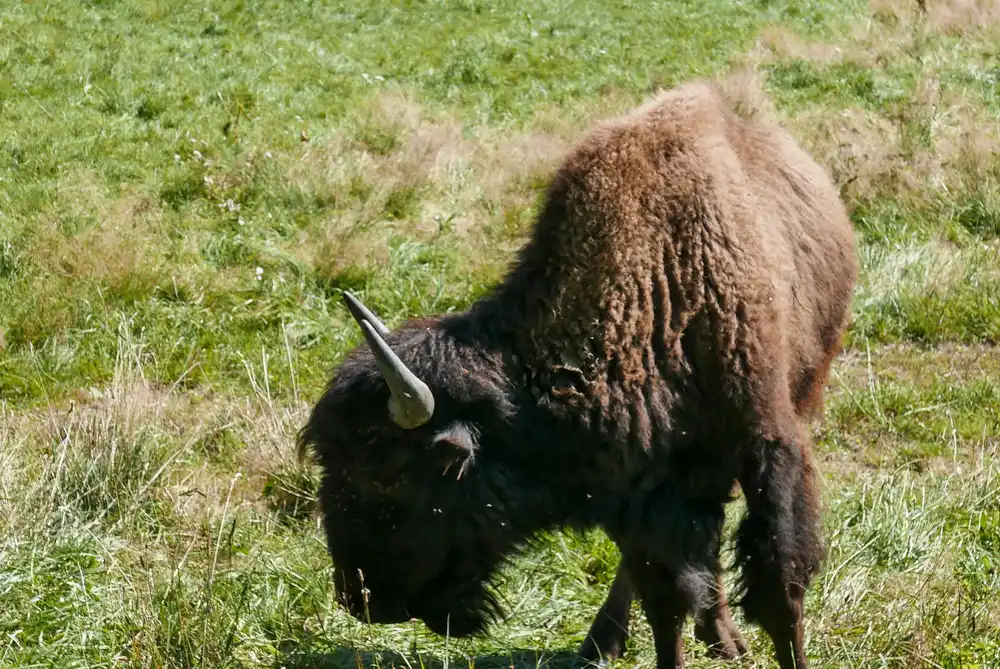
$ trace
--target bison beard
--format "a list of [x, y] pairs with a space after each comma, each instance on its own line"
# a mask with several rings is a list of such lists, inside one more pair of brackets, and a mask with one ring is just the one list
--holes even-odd
[[857, 272], [853, 232], [836, 190], [823, 170], [779, 127], [736, 116], [713, 86], [697, 82], [671, 91], [625, 116], [599, 125], [570, 152], [554, 178], [530, 241], [501, 285], [464, 313], [409, 321], [392, 332], [355, 297], [344, 297], [367, 342], [346, 357], [300, 433], [300, 446], [311, 446], [323, 469], [322, 508], [338, 595], [353, 615], [378, 623], [419, 616], [436, 632], [463, 635], [480, 633], [500, 612], [489, 583], [501, 565], [542, 531], [561, 527], [602, 527], [623, 552], [618, 575], [579, 652], [592, 660], [619, 656], [628, 635], [628, 610], [636, 595], [653, 630], [659, 668], [683, 666], [681, 629], [687, 614], [696, 616], [696, 635], [719, 657], [734, 658], [747, 649], [725, 599], [719, 560], [724, 508], [739, 483], [748, 507], [735, 539], [744, 612], [770, 635], [782, 669], [807, 667], [803, 638], [803, 598], [823, 554], [807, 420], [819, 410], [830, 364], [839, 351]]

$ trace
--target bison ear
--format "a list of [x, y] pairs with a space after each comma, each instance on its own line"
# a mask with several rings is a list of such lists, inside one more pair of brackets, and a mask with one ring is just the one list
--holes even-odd
[[457, 473], [456, 478], [460, 479], [474, 459], [478, 446], [478, 434], [475, 428], [464, 422], [456, 422], [436, 434], [433, 440], [433, 448], [445, 461], [443, 476], [457, 466]]

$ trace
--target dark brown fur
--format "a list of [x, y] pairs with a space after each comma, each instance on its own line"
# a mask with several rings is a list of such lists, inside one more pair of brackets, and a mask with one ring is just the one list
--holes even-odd
[[621, 620], [635, 591], [653, 628], [659, 667], [682, 666], [680, 630], [686, 614], [699, 614], [699, 636], [730, 656], [744, 646], [722, 597], [718, 557], [724, 506], [738, 481], [749, 508], [736, 538], [745, 613], [772, 637], [782, 669], [806, 666], [802, 637], [802, 598], [823, 553], [806, 418], [822, 406], [822, 389], [846, 325], [857, 270], [852, 229], [829, 177], [781, 129], [736, 117], [713, 87], [697, 82], [666, 93], [626, 116], [601, 124], [568, 155], [553, 180], [533, 236], [504, 282], [466, 313], [409, 323], [385, 339], [434, 393], [438, 405], [430, 423], [407, 432], [389, 421], [385, 409], [388, 393], [366, 348], [348, 356], [302, 431], [302, 443], [312, 443], [324, 468], [322, 499], [330, 551], [339, 570], [338, 593], [351, 611], [362, 616], [360, 568], [374, 622], [420, 617], [435, 631], [469, 634], [481, 631], [500, 608], [487, 586], [498, 565], [539, 531], [562, 526], [603, 527], [621, 548], [624, 566], [581, 651], [588, 658], [616, 655], [625, 636], [608, 628]]

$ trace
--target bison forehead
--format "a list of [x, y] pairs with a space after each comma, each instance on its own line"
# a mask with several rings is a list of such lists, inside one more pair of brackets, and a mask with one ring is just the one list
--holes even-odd
[[[460, 408], [463, 404], [492, 405], [494, 409], [506, 413], [511, 409], [507, 397], [510, 385], [503, 372], [501, 360], [454, 339], [453, 333], [438, 329], [423, 328], [415, 332], [393, 333], [387, 340], [402, 362], [418, 377], [431, 388], [442, 413]], [[373, 356], [367, 347], [361, 346], [350, 353], [341, 364], [328, 393], [328, 413], [338, 411], [349, 417], [360, 412], [366, 416], [370, 408], [377, 412], [382, 411], [390, 395], [389, 389]]]

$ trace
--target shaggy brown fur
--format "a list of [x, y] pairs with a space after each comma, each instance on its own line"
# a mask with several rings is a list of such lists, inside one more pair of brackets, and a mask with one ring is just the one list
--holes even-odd
[[[820, 405], [828, 367], [838, 350], [856, 274], [853, 232], [837, 192], [824, 171], [784, 132], [774, 127], [749, 124], [732, 113], [714, 88], [700, 83], [672, 90], [628, 115], [598, 126], [566, 159], [553, 184], [535, 236], [492, 300], [474, 306], [475, 313], [503, 324], [509, 347], [523, 365], [547, 374], [534, 385], [547, 391], [570, 378], [582, 388], [549, 394], [551, 402], [587, 412], [594, 421], [626, 409], [658, 379], [689, 374], [691, 360], [681, 338], [700, 338], [696, 355], [747, 401], [754, 395], [743, 379], [758, 370], [787, 380], [789, 396], [798, 412], [807, 413]], [[640, 401], [630, 425], [631, 439], [641, 450], [650, 444], [650, 416]]]
[[653, 629], [659, 668], [682, 666], [681, 626], [688, 613], [699, 615], [699, 637], [732, 656], [744, 647], [721, 593], [719, 554], [724, 505], [738, 481], [749, 507], [736, 538], [745, 613], [772, 637], [781, 668], [804, 668], [802, 599], [823, 552], [805, 416], [820, 406], [829, 365], [839, 349], [857, 271], [852, 229], [829, 177], [781, 129], [736, 117], [713, 86], [696, 82], [668, 92], [630, 114], [600, 125], [575, 147], [554, 178], [533, 236], [505, 281], [466, 313], [409, 323], [384, 338], [404, 363], [433, 390], [437, 408], [427, 425], [404, 431], [386, 417], [388, 392], [367, 348], [348, 356], [302, 431], [301, 442], [313, 445], [324, 467], [322, 500], [330, 552], [339, 569], [338, 593], [351, 611], [362, 616], [360, 569], [364, 572], [367, 613], [375, 623], [421, 617], [431, 629], [459, 635], [479, 632], [500, 609], [487, 586], [500, 563], [542, 529], [603, 526], [622, 550], [623, 568], [581, 651], [585, 657], [616, 655], [625, 636], [612, 630], [636, 592]]

